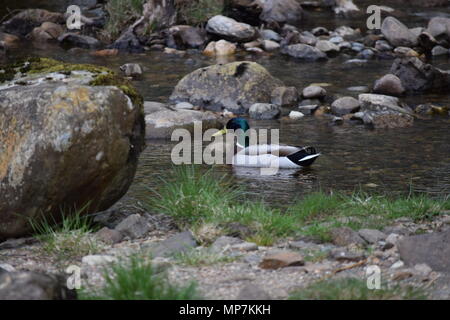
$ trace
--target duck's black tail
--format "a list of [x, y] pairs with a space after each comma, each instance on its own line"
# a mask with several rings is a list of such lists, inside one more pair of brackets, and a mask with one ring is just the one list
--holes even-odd
[[289, 160], [296, 164], [300, 166], [305, 167], [311, 166], [320, 155], [321, 154], [317, 153], [316, 149], [312, 147], [302, 147], [301, 150], [295, 153], [288, 156], [287, 157]]

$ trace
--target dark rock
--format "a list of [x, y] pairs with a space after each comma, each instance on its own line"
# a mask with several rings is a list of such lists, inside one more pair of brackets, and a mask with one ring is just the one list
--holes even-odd
[[112, 49], [117, 49], [121, 51], [125, 51], [133, 53], [139, 53], [144, 51], [144, 48], [135, 34], [131, 28], [123, 33], [122, 34], [110, 47]]
[[286, 108], [295, 106], [298, 102], [299, 97], [299, 93], [295, 87], [277, 87], [272, 91], [271, 96], [271, 103], [281, 107]]
[[331, 111], [335, 114], [341, 116], [348, 114], [353, 113], [359, 110], [360, 106], [360, 102], [356, 99], [352, 97], [342, 97], [333, 102], [331, 106]]
[[[133, 95], [134, 88], [129, 84], [127, 95], [116, 86], [126, 85], [121, 78], [109, 77], [109, 86], [95, 86], [100, 76], [108, 73], [109, 69], [93, 66], [67, 64], [49, 59], [36, 58], [29, 61], [28, 69], [35, 72], [22, 75], [20, 79], [10, 82], [0, 90], [0, 133], [0, 152], [3, 156], [0, 160], [0, 239], [24, 235], [32, 229], [28, 221], [32, 216], [37, 222], [42, 218], [50, 216], [57, 220], [61, 219], [62, 208], [86, 208], [85, 214], [106, 210], [126, 193], [134, 177], [139, 155], [145, 145], [144, 120], [142, 105], [138, 94]], [[16, 83], [25, 82], [29, 85], [20, 85]]]
[[174, 26], [169, 29], [169, 35], [171, 38], [177, 49], [181, 50], [185, 50], [190, 48], [194, 48], [198, 49], [204, 46], [207, 40], [206, 33], [198, 28], [190, 26], [184, 25], [180, 25], [178, 26]]
[[402, 81], [396, 76], [391, 74], [387, 74], [381, 78], [376, 81], [373, 90], [374, 93], [376, 93], [394, 96], [400, 96], [404, 94], [405, 90], [402, 84]]
[[226, 235], [232, 237], [237, 237], [241, 239], [245, 239], [251, 236], [253, 233], [252, 229], [240, 223], [236, 222], [232, 222], [223, 226], [223, 228], [226, 232]]
[[169, 257], [175, 254], [184, 253], [197, 247], [197, 242], [189, 231], [179, 233], [155, 245], [151, 245], [148, 249], [150, 254], [154, 257]]
[[303, 44], [294, 44], [286, 47], [282, 49], [282, 53], [286, 54], [292, 57], [299, 59], [310, 61], [327, 60], [327, 55], [323, 52], [316, 48], [309, 45]]
[[98, 49], [101, 45], [100, 41], [92, 37], [84, 35], [80, 35], [75, 33], [65, 33], [58, 38], [58, 40], [62, 46], [67, 47], [77, 47], [87, 49]]
[[241, 290], [238, 295], [236, 299], [239, 300], [272, 300], [271, 296], [264, 290], [259, 286], [254, 284], [249, 284], [244, 287]]
[[197, 70], [186, 76], [177, 84], [170, 98], [173, 103], [184, 102], [189, 102], [194, 105], [201, 107], [208, 110], [219, 111], [226, 109], [236, 114], [240, 114], [247, 113], [250, 107], [256, 103], [271, 103], [271, 94], [275, 88], [284, 86], [281, 81], [271, 76], [267, 70], [258, 64], [253, 62], [236, 62], [223, 65], [215, 65]]
[[336, 228], [331, 230], [330, 234], [332, 239], [332, 241], [335, 245], [342, 246], [348, 246], [353, 244], [360, 245], [364, 245], [366, 244], [365, 240], [360, 237], [357, 232], [356, 232], [350, 228], [346, 227], [339, 227], [341, 228]]
[[275, 105], [276, 104], [260, 103], [256, 103], [250, 107], [249, 112], [250, 118], [257, 120], [268, 120], [277, 118], [280, 114], [281, 111], [279, 106]]
[[2, 28], [4, 32], [12, 34], [17, 36], [24, 37], [28, 34], [33, 31], [34, 28], [39, 27], [45, 22], [51, 22], [59, 24], [65, 23], [64, 15], [60, 13], [52, 12], [46, 10], [40, 9], [28, 9], [22, 11], [18, 13], [2, 24]]
[[148, 222], [145, 218], [138, 214], [133, 214], [125, 219], [120, 223], [116, 226], [115, 230], [119, 232], [123, 235], [131, 239], [135, 239], [143, 237], [143, 236], [152, 229]]
[[265, 22], [288, 23], [293, 24], [297, 24], [301, 22], [303, 14], [302, 8], [299, 2], [295, 0], [285, 0], [281, 1], [277, 0], [267, 0], [262, 3], [262, 12], [260, 16], [260, 19]]
[[409, 266], [425, 263], [431, 267], [434, 271], [450, 273], [450, 230], [443, 232], [419, 235], [408, 237], [404, 237], [403, 239], [399, 240], [397, 245], [401, 259]]
[[4, 272], [0, 274], [0, 300], [76, 300], [76, 291], [70, 290], [67, 289], [65, 278], [61, 276], [50, 275], [34, 272]]
[[390, 43], [392, 45], [396, 47], [402, 46], [407, 47], [412, 47], [418, 45], [418, 37], [413, 33], [402, 23], [394, 17], [387, 17], [383, 22], [381, 29], [381, 31], [386, 38]]
[[423, 63], [420, 59], [413, 57], [406, 58], [400, 58], [395, 60], [390, 72], [400, 78], [405, 90], [409, 93], [438, 92], [447, 92], [450, 87], [450, 72], [441, 70], [429, 64]]

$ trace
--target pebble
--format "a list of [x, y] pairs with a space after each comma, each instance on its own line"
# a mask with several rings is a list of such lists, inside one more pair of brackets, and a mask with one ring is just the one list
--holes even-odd
[[298, 253], [289, 251], [282, 251], [274, 254], [270, 254], [264, 257], [262, 262], [259, 265], [260, 268], [265, 269], [277, 269], [294, 266], [304, 266], [304, 261], [303, 256]]

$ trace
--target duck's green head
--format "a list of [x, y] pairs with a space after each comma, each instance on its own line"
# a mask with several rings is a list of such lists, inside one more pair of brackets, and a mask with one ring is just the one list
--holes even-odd
[[242, 118], [233, 118], [226, 124], [225, 128], [213, 135], [217, 136], [225, 134], [232, 130], [233, 132], [237, 134], [238, 142], [241, 146], [248, 147], [249, 145], [249, 138], [247, 133], [250, 128], [250, 127], [246, 119]]

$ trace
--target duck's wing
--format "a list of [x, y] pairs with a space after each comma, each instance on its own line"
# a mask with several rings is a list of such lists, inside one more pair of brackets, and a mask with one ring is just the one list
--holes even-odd
[[262, 145], [252, 145], [241, 150], [237, 154], [241, 155], [254, 156], [266, 155], [267, 154], [274, 155], [280, 157], [285, 157], [296, 153], [302, 149], [300, 147], [296, 147], [280, 145], [260, 144]]

